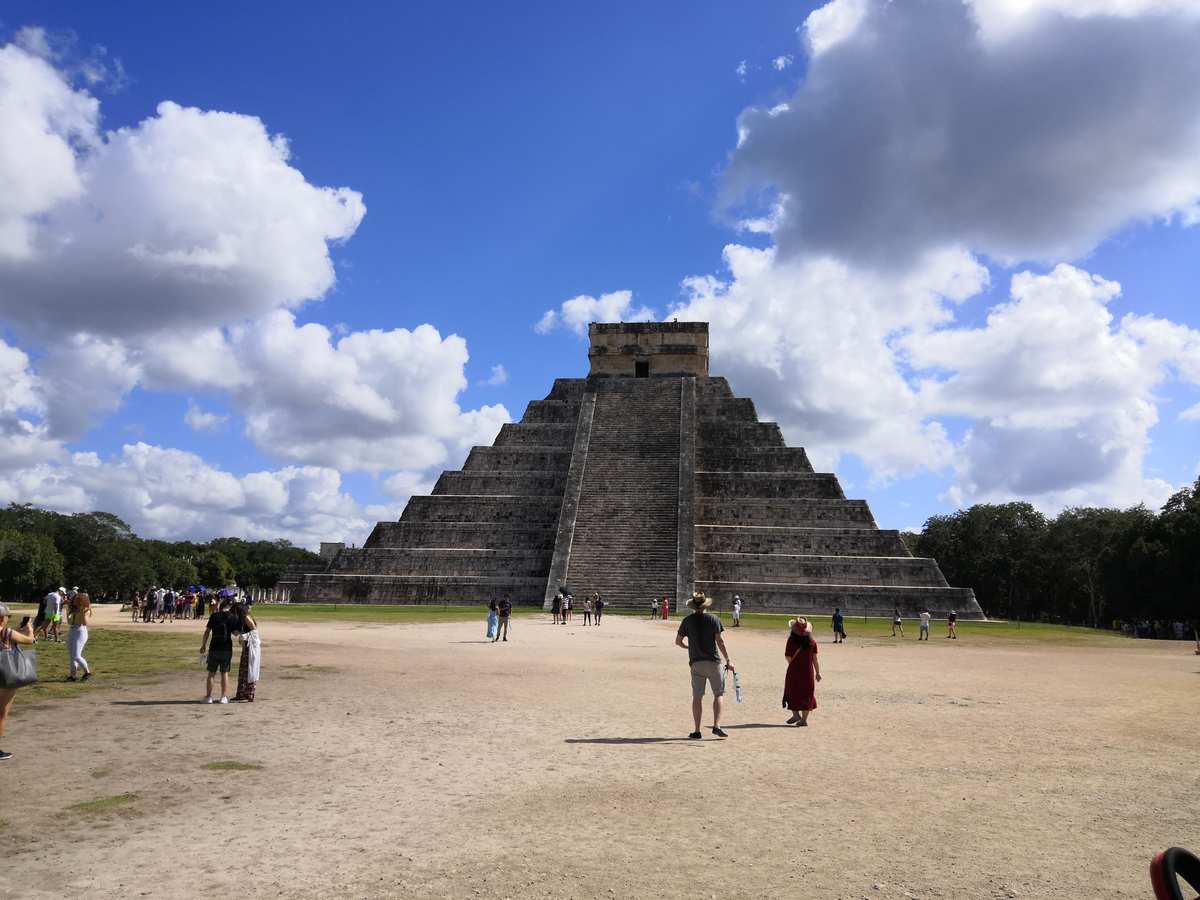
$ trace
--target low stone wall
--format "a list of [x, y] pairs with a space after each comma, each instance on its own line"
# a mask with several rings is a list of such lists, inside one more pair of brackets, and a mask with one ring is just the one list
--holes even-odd
[[735, 592], [742, 598], [745, 612], [756, 612], [828, 615], [838, 606], [845, 616], [890, 617], [897, 605], [905, 618], [914, 619], [925, 609], [942, 620], [952, 608], [963, 620], [984, 618], [971, 589], [879, 586], [794, 585], [744, 582], [698, 581], [697, 588], [713, 598], [715, 608], [728, 611]]
[[375, 548], [425, 547], [430, 548], [474, 549], [479, 548], [508, 549], [552, 550], [554, 534], [553, 525], [519, 525], [489, 522], [385, 522], [377, 525], [364, 547]]

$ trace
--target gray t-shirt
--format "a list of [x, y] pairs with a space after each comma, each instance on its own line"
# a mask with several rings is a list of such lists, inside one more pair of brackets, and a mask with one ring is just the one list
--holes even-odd
[[696, 611], [686, 616], [681, 622], [677, 633], [679, 637], [687, 637], [689, 664], [698, 661], [720, 661], [716, 640], [717, 636], [725, 629], [718, 618], [710, 613]]

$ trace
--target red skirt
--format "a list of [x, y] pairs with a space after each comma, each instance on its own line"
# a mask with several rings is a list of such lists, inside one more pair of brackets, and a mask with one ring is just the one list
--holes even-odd
[[817, 708], [815, 697], [815, 675], [813, 665], [812, 653], [800, 649], [790, 663], [786, 674], [783, 699], [783, 706], [793, 711], [807, 711]]

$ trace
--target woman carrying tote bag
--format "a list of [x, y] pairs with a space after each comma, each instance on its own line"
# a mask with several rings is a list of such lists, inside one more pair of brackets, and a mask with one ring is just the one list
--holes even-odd
[[[33, 628], [27, 617], [20, 630], [9, 629], [10, 612], [7, 606], [0, 604], [0, 740], [4, 737], [7, 720], [18, 688], [37, 680], [33, 668], [34, 654], [22, 654], [18, 646], [34, 644]], [[12, 759], [12, 754], [0, 749], [0, 762]]]

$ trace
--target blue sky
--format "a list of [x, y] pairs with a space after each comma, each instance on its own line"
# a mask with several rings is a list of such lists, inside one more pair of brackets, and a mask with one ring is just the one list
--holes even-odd
[[[724, 374], [872, 506], [883, 527], [908, 527], [972, 501], [1027, 498], [1050, 512], [1069, 504], [1155, 502], [1197, 476], [1200, 417], [1178, 418], [1200, 401], [1200, 324], [1194, 287], [1200, 280], [1193, 133], [1200, 121], [1200, 90], [1176, 85], [1191, 73], [1169, 34], [1196, 37], [1197, 17], [1174, 0], [1146, 0], [1117, 16], [1074, 0], [931, 2], [896, 11], [874, 0], [841, 0], [828, 4], [523, 5], [517, 14], [493, 6], [256, 5], [213, 12], [148, 4], [7, 4], [0, 27], [13, 73], [0, 95], [32, 97], [55, 77], [71, 92], [85, 125], [63, 121], [48, 98], [37, 127], [75, 153], [77, 171], [6, 214], [32, 237], [0, 265], [0, 335], [9, 351], [8, 432], [41, 448], [0, 457], [0, 498], [69, 508], [114, 507], [144, 533], [167, 536], [227, 533], [361, 539], [373, 518], [397, 516], [409, 491], [422, 489], [559, 377], [584, 374], [587, 352], [572, 326], [601, 311], [682, 310], [713, 321], [714, 374]], [[130, 303], [129, 324], [93, 322], [85, 312], [96, 257], [53, 259], [82, 220], [72, 203], [120, 225], [91, 240], [117, 258], [161, 240], [154, 270], [121, 268], [110, 283]], [[1137, 84], [1141, 101], [1107, 79], [1060, 80], [1015, 46], [1114, 46], [1110, 65]], [[129, 148], [150, 144], [152, 119], [163, 144], [206, 128], [197, 152], [230, 158], [174, 176], [147, 171], [108, 134], [126, 128]], [[243, 125], [287, 138], [286, 172], [264, 188], [253, 160], [274, 162], [269, 145]], [[366, 214], [322, 208], [307, 186], [355, 191]], [[917, 35], [950, 34], [971, 52], [939, 61]], [[371, 427], [343, 436], [358, 407], [337, 392], [378, 401]], [[223, 261], [199, 274], [162, 270], [200, 248]], [[929, 89], [928, 57], [973, 75]], [[313, 371], [312, 385], [290, 384], [287, 367], [256, 362], [266, 352]], [[159, 103], [232, 115], [219, 135], [213, 118], [163, 115]], [[46, 159], [31, 152], [0, 175], [26, 180]], [[207, 333], [211, 343], [163, 356], [164, 335], [190, 340]], [[162, 200], [153, 216], [120, 205], [138, 191]], [[961, 109], [979, 109], [991, 136], [981, 145]], [[219, 418], [200, 430], [184, 422], [189, 405]], [[1010, 280], [1031, 277], [1028, 300], [1012, 303]], [[338, 339], [372, 333], [357, 351], [336, 352]], [[428, 323], [438, 343], [409, 344], [409, 334]], [[1067, 146], [1083, 164], [1050, 168]], [[1015, 307], [1013, 316], [988, 325], [998, 303]], [[1012, 97], [985, 90], [997, 71]], [[79, 264], [75, 287], [53, 277]], [[296, 253], [261, 254], [295, 239]], [[1048, 83], [1037, 106], [1019, 100]], [[315, 348], [309, 322], [329, 331]], [[507, 381], [484, 384], [501, 365]], [[930, 134], [942, 141], [928, 164]]]

